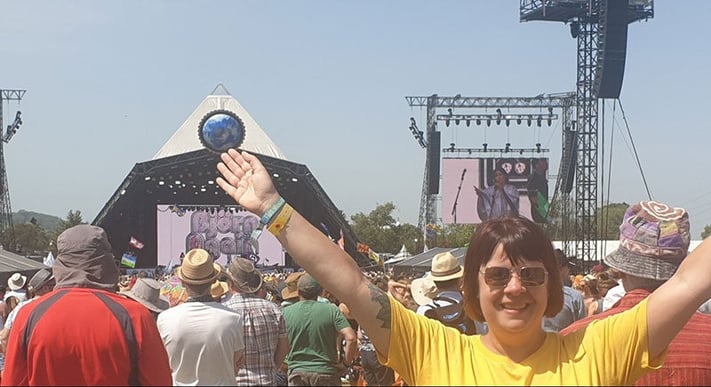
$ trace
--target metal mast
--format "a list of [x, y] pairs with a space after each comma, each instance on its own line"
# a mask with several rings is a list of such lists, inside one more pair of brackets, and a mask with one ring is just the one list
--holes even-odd
[[[437, 131], [437, 121], [444, 122], [448, 125], [450, 121], [466, 121], [468, 126], [473, 120], [478, 125], [490, 125], [492, 121], [501, 126], [505, 121], [515, 121], [519, 124], [527, 119], [529, 127], [531, 120], [538, 121], [539, 127], [541, 119], [549, 122], [559, 117], [552, 113], [552, 109], [562, 108], [563, 127], [571, 127], [572, 112], [576, 102], [576, 93], [569, 93], [545, 94], [533, 97], [487, 97], [439, 96], [435, 94], [428, 96], [409, 96], [405, 97], [410, 107], [426, 107], [427, 111], [426, 132], [419, 131], [412, 117], [410, 130], [422, 148], [426, 148], [426, 159], [418, 222], [418, 226], [426, 237], [427, 225], [436, 224], [438, 219], [436, 204], [438, 194], [429, 193], [430, 179], [439, 179], [439, 176], [432, 176], [430, 169], [431, 163], [440, 161], [431, 159], [436, 156], [438, 159], [441, 152], [462, 150], [437, 149], [433, 151], [431, 142], [427, 140]], [[514, 109], [531, 109], [537, 112], [530, 114], [453, 114], [451, 109]], [[448, 108], [449, 114], [437, 114], [437, 108]], [[560, 176], [567, 176], [568, 172], [561, 162]], [[548, 113], [540, 113], [540, 109], [548, 109]], [[469, 152], [483, 150], [464, 149]], [[490, 152], [497, 151], [491, 148]]]
[[[622, 82], [624, 67], [627, 34], [626, 24], [636, 21], [653, 18], [653, 0], [520, 0], [520, 21], [554, 21], [569, 24], [571, 36], [577, 40], [577, 67], [576, 94], [577, 123], [570, 128], [574, 131], [575, 165], [575, 192], [573, 230], [567, 230], [564, 222], [563, 232], [574, 238], [576, 257], [581, 260], [584, 266], [588, 266], [598, 259], [597, 252], [597, 223], [596, 219], [598, 195], [598, 98], [617, 98]], [[598, 59], [599, 55], [608, 57], [608, 66], [613, 66], [617, 72], [616, 92], [609, 90], [598, 92], [605, 72]], [[623, 24], [625, 30], [610, 28], [607, 23], [614, 16], [618, 25]], [[608, 43], [615, 43], [616, 47], [606, 47]], [[615, 15], [610, 14], [611, 9], [615, 11]]]
[[[5, 249], [12, 251], [16, 249], [13, 221], [12, 220], [12, 210], [10, 200], [10, 195], [4, 157], [4, 144], [10, 141], [22, 123], [20, 110], [15, 115], [14, 121], [7, 126], [6, 130], [2, 135], [2, 141], [0, 141], [0, 234], [5, 234], [9, 246], [4, 246]], [[0, 132], [5, 128], [3, 110], [5, 101], [20, 101], [27, 90], [7, 89], [0, 89]]]

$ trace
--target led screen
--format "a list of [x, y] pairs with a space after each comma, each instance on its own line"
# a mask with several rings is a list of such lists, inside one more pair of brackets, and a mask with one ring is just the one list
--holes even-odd
[[[548, 190], [547, 159], [543, 158], [442, 158], [442, 222], [446, 224], [460, 223], [473, 224], [480, 223], [490, 218], [512, 214], [517, 214], [538, 222], [544, 222], [547, 216]], [[497, 169], [499, 169], [500, 183], [496, 184]]]
[[254, 214], [234, 208], [229, 209], [221, 208], [193, 208], [189, 205], [181, 206], [157, 205], [157, 226], [158, 242], [157, 246], [158, 260], [158, 265], [167, 265], [172, 261], [173, 266], [179, 264], [181, 255], [193, 248], [202, 248], [209, 252], [217, 262], [226, 265], [232, 257], [239, 256], [253, 259], [257, 265], [265, 266], [284, 265], [284, 253], [280, 243], [272, 234], [265, 230], [259, 236], [254, 244], [252, 234], [259, 224], [259, 218]]

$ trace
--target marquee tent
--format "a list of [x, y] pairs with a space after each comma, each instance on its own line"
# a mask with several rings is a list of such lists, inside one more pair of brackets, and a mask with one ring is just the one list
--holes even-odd
[[7, 286], [7, 279], [14, 273], [19, 272], [28, 277], [28, 279], [38, 271], [44, 268], [49, 268], [41, 263], [14, 253], [0, 248], [0, 284], [3, 286]]

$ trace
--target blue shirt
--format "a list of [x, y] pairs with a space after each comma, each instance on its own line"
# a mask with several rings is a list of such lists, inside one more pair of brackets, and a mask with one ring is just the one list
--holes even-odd
[[580, 292], [568, 286], [563, 286], [563, 306], [561, 311], [555, 316], [551, 318], [544, 316], [542, 324], [544, 331], [551, 332], [558, 332], [574, 322], [582, 319], [586, 317], [587, 313], [584, 303], [584, 298]]

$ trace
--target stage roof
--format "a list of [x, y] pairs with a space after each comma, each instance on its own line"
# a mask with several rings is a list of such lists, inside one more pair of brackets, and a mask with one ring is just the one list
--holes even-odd
[[[153, 160], [137, 163], [129, 173], [106, 203], [92, 223], [106, 229], [116, 257], [120, 257], [128, 247], [128, 242], [132, 235], [146, 245], [138, 254], [137, 267], [146, 268], [156, 267], [157, 258], [157, 205], [198, 206], [236, 206], [235, 202], [215, 183], [218, 173], [216, 166], [219, 161], [219, 155], [204, 148], [197, 137], [199, 120], [213, 109], [231, 110], [244, 121], [246, 138], [241, 148], [257, 156], [270, 173], [280, 195], [317, 228], [334, 240], [338, 240], [343, 230], [346, 251], [361, 266], [367, 266], [372, 263], [366, 255], [357, 252], [357, 238], [341, 213], [306, 166], [286, 160], [279, 149], [233, 97], [227, 94], [225, 88], [220, 85], [205, 99], [161, 149]], [[287, 255], [287, 264], [291, 261]]]

